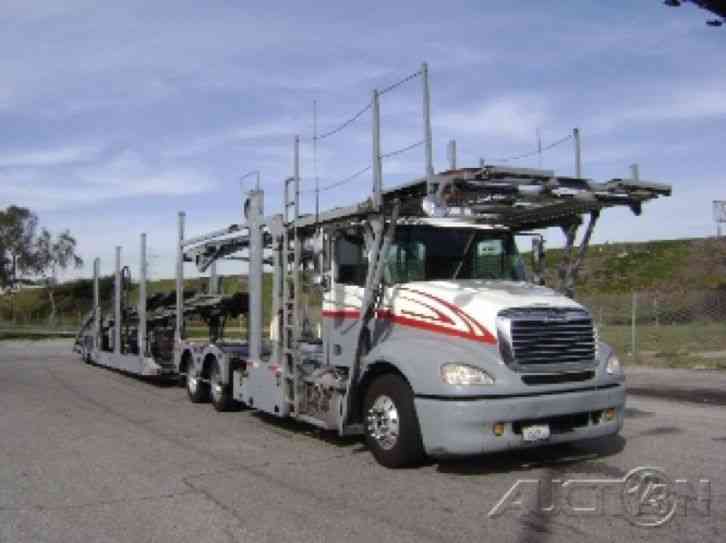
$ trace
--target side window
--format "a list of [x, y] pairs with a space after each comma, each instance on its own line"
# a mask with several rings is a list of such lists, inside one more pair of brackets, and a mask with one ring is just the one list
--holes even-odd
[[415, 241], [399, 241], [398, 243], [392, 244], [386, 256], [386, 262], [384, 270], [384, 282], [387, 284], [393, 284], [424, 280], [425, 278], [426, 247], [423, 243]]
[[364, 241], [362, 237], [346, 237], [337, 237], [335, 246], [336, 281], [341, 284], [363, 286], [365, 285], [368, 264]]
[[503, 247], [501, 239], [491, 239], [489, 240], [482, 240], [477, 243], [474, 264], [474, 277], [487, 278], [497, 279], [503, 276], [504, 269]]

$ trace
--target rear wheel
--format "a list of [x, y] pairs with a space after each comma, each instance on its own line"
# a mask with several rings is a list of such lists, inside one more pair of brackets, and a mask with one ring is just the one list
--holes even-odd
[[186, 369], [186, 388], [189, 399], [194, 403], [202, 403], [209, 400], [209, 385], [202, 382], [200, 376], [196, 374], [192, 366], [188, 365]]
[[419, 464], [424, 459], [425, 455], [411, 389], [407, 382], [396, 374], [386, 374], [376, 379], [367, 390], [364, 403], [365, 419], [365, 437], [367, 445], [378, 462], [384, 466], [391, 468], [396, 468]]
[[217, 362], [215, 361], [212, 365], [210, 376], [210, 382], [211, 400], [214, 407], [217, 411], [227, 411], [235, 409], [237, 407], [237, 403], [232, 397], [232, 390], [230, 385], [226, 385], [223, 383], [221, 371]]

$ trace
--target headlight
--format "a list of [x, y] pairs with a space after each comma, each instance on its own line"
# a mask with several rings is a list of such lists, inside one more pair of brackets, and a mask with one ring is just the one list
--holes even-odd
[[609, 375], [623, 375], [623, 372], [621, 364], [618, 358], [615, 354], [611, 354], [608, 359], [606, 367], [606, 370]]
[[441, 366], [441, 378], [444, 383], [454, 385], [493, 385], [495, 381], [488, 373], [478, 368], [464, 364], [452, 363], [448, 363]]

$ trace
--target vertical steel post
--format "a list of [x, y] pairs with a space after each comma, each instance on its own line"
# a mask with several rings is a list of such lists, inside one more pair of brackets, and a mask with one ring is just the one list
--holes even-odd
[[456, 170], [457, 164], [457, 154], [456, 139], [451, 139], [448, 144], [447, 151], [449, 163], [449, 170]]
[[428, 65], [424, 61], [421, 68], [422, 86], [423, 120], [425, 159], [425, 174], [427, 178], [427, 193], [433, 192], [432, 179], [434, 174], [433, 161], [432, 138], [432, 134], [430, 110], [430, 93], [428, 71]]
[[640, 180], [639, 171], [639, 165], [637, 163], [630, 165], [632, 179], [636, 182]]
[[319, 218], [319, 197], [320, 193], [318, 172], [317, 159], [317, 146], [318, 142], [317, 119], [317, 100], [313, 100], [313, 164], [315, 188], [315, 217], [317, 222]]
[[300, 136], [295, 136], [294, 163], [294, 189], [295, 193], [294, 212], [294, 225], [293, 229], [294, 235], [293, 270], [293, 333], [294, 341], [298, 340], [301, 332], [299, 307], [300, 307], [302, 291], [301, 278], [301, 249], [302, 243], [298, 229], [298, 225], [300, 214], [299, 200], [300, 196]]
[[638, 298], [637, 291], [633, 291], [632, 295], [632, 299], [631, 330], [631, 345], [632, 357], [636, 360], [638, 355], [637, 346], [637, 312]]
[[101, 346], [101, 319], [100, 296], [100, 287], [99, 283], [100, 269], [100, 258], [95, 258], [93, 266], [94, 278], [93, 289], [94, 311], [94, 350], [100, 350]]
[[249, 196], [248, 216], [249, 236], [249, 259], [248, 278], [249, 300], [249, 315], [248, 319], [249, 329], [249, 351], [250, 359], [254, 361], [261, 360], [263, 304], [262, 293], [263, 287], [263, 236], [262, 232], [263, 222], [263, 191], [252, 191]]
[[140, 235], [140, 262], [138, 312], [139, 319], [138, 328], [138, 352], [142, 361], [146, 354], [147, 334], [146, 318], [147, 306], [147, 293], [146, 289], [147, 273], [147, 238], [145, 232]]
[[176, 347], [183, 338], [184, 314], [184, 300], [183, 296], [184, 286], [184, 252], [183, 247], [185, 223], [185, 212], [179, 212], [178, 217], [178, 234], [177, 255], [176, 278], [176, 318], [175, 339]]
[[121, 246], [116, 246], [115, 255], [114, 297], [114, 353], [118, 355], [121, 351], [121, 250], [122, 250]]
[[218, 261], [215, 260], [211, 262], [209, 269], [208, 288], [208, 294], [219, 294], [218, 289], [217, 263]]
[[294, 209], [295, 219], [299, 218], [300, 212], [299, 204], [300, 188], [300, 136], [295, 136], [294, 141], [294, 192], [295, 196]]
[[580, 134], [579, 128], [573, 128], [573, 135], [575, 147], [575, 177], [580, 178], [582, 177], [581, 147], [581, 143]]
[[380, 209], [382, 202], [382, 169], [380, 147], [380, 121], [379, 94], [377, 89], [372, 90], [372, 159], [373, 181], [373, 201], [376, 209]]
[[541, 132], [539, 126], [536, 130], [537, 145], [538, 163], [538, 168], [541, 169], [542, 167], [542, 145]]
[[271, 323], [270, 339], [273, 344], [273, 359], [284, 366], [283, 338], [287, 331], [283, 325], [285, 309], [284, 304], [281, 303], [282, 294], [281, 290], [282, 282], [282, 278], [285, 271], [281, 264], [281, 258], [282, 248], [277, 238], [273, 238], [272, 248], [273, 252], [272, 300]]

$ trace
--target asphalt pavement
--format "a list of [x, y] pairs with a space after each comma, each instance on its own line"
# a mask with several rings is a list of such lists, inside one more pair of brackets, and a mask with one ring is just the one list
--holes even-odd
[[433, 461], [415, 469], [393, 471], [378, 466], [359, 439], [339, 437], [249, 411], [216, 413], [211, 406], [190, 404], [182, 387], [141, 380], [106, 369], [85, 365], [72, 353], [67, 339], [30, 342], [0, 342], [0, 542], [70, 542], [388, 541], [677, 541], [724, 541], [726, 525], [726, 411], [723, 406], [726, 387], [724, 374], [683, 370], [632, 370], [624, 433], [618, 438], [452, 461]]

